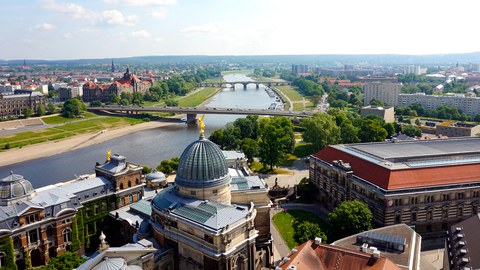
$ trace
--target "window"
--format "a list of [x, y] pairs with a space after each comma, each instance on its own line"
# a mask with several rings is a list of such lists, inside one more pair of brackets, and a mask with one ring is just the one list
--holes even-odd
[[133, 203], [133, 196], [131, 193], [129, 196], [129, 203]]
[[209, 243], [213, 244], [213, 237], [209, 235], [204, 234], [206, 235], [204, 235], [204, 240]]
[[121, 191], [122, 189], [123, 191], [124, 187], [123, 182], [122, 184], [121, 182], [119, 187]]
[[46, 229], [46, 233], [47, 237], [53, 237], [55, 232], [54, 231], [53, 227], [52, 226], [48, 226]]
[[442, 197], [442, 201], [449, 201], [450, 199], [450, 195], [448, 194], [442, 194], [441, 199]]
[[196, 196], [196, 191], [191, 191], [190, 194], [194, 196], [195, 194]]
[[14, 249], [18, 249], [22, 247], [21, 240], [19, 236], [15, 236], [13, 239], [13, 241]]
[[444, 208], [443, 210], [442, 208], [442, 218], [448, 218], [448, 208]]
[[39, 216], [37, 212], [36, 214], [32, 214], [25, 217], [26, 223], [28, 224], [33, 223], [39, 220]]
[[128, 182], [128, 186], [129, 188], [132, 187], [132, 184], [130, 180]]
[[402, 204], [402, 199], [394, 199], [394, 206], [401, 206]]
[[434, 202], [434, 197], [432, 195], [428, 195], [423, 199], [425, 199], [425, 203], [430, 203]]
[[218, 192], [218, 190], [216, 189], [212, 191], [213, 194], [217, 194]]
[[62, 231], [64, 232], [62, 232], [63, 238], [65, 243], [70, 242], [71, 242], [72, 238], [72, 230], [69, 228], [68, 228]]
[[412, 212], [411, 216], [411, 220], [412, 222], [416, 222], [417, 220], [417, 213], [416, 212]]
[[31, 230], [28, 232], [28, 237], [29, 243], [37, 243], [39, 239], [39, 235], [38, 228], [37, 229]]
[[459, 217], [463, 216], [463, 207], [458, 207], [457, 212], [457, 216]]
[[465, 194], [462, 192], [456, 194], [457, 199], [464, 199]]
[[410, 198], [410, 204], [414, 205], [418, 203], [418, 197], [414, 197]]
[[473, 191], [472, 194], [472, 198], [478, 198], [479, 196], [479, 191]]
[[396, 212], [395, 215], [395, 223], [397, 224], [401, 223], [401, 212]]
[[5, 262], [6, 257], [6, 253], [2, 252], [0, 252], [0, 268], [4, 268], [2, 267], [6, 266], [6, 260]]
[[427, 211], [427, 220], [432, 220], [433, 218], [433, 212], [431, 209]]

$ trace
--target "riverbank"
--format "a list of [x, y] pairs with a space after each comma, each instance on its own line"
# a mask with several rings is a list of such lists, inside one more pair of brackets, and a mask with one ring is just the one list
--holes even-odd
[[93, 134], [91, 133], [79, 135], [61, 140], [44, 142], [44, 143], [30, 145], [20, 148], [13, 149], [0, 153], [0, 166], [4, 166], [43, 157], [46, 157], [74, 150], [100, 143], [116, 138], [135, 132], [145, 130], [157, 128], [177, 124], [173, 122], [150, 121], [145, 123], [112, 129], [104, 130]]

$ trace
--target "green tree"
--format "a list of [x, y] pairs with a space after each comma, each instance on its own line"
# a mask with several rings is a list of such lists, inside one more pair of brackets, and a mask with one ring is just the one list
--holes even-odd
[[51, 102], [47, 104], [47, 112], [48, 114], [52, 114], [56, 112], [56, 110], [55, 105]]
[[178, 101], [173, 99], [166, 99], [165, 101], [165, 105], [168, 106], [169, 106], [173, 107], [178, 106]]
[[169, 160], [162, 160], [159, 166], [156, 167], [157, 171], [160, 171], [166, 174], [169, 174], [178, 169], [179, 158], [177, 157], [175, 157]]
[[271, 118], [262, 118], [260, 122], [259, 135], [260, 135], [259, 148], [259, 155], [261, 163], [265, 166], [269, 166], [271, 170], [285, 159], [287, 154], [293, 152], [295, 145], [295, 140], [293, 130], [293, 125], [290, 120], [284, 117], [275, 117]]
[[369, 101], [369, 105], [383, 106], [387, 105], [384, 102], [378, 99], [373, 99]]
[[318, 237], [322, 238], [322, 242], [327, 240], [326, 234], [323, 232], [318, 224], [308, 221], [304, 221], [300, 222], [295, 222], [293, 226], [294, 228], [294, 238], [296, 242], [300, 244], [305, 242], [309, 240], [312, 240]]
[[323, 98], [319, 95], [314, 95], [310, 97], [310, 99], [313, 105], [314, 106], [316, 107], [320, 102], [322, 99]]
[[415, 121], [415, 125], [420, 126], [421, 126], [421, 123], [419, 119], [417, 118]]
[[102, 102], [99, 100], [95, 100], [91, 102], [90, 103], [90, 107], [98, 107], [102, 106]]
[[67, 100], [63, 105], [63, 116], [69, 118], [73, 118], [79, 116], [82, 112], [86, 110], [86, 108], [85, 104], [81, 101], [75, 98], [73, 99]]
[[30, 118], [28, 117], [32, 116], [33, 112], [31, 108], [30, 107], [26, 107], [28, 108], [24, 108], [22, 111], [22, 115], [23, 113], [24, 118]]
[[409, 125], [403, 126], [402, 129], [402, 133], [408, 136], [413, 137], [421, 137], [422, 133], [421, 129], [410, 124]]
[[341, 124], [340, 128], [341, 132], [341, 139], [342, 143], [356, 143], [360, 142], [360, 139], [358, 137], [358, 129], [349, 121]]
[[381, 142], [385, 140], [387, 138], [388, 134], [387, 130], [383, 127], [383, 124], [379, 121], [375, 119], [363, 119], [358, 135], [361, 141], [364, 142]]
[[303, 136], [303, 140], [308, 143], [311, 143], [315, 149], [315, 150], [319, 150], [331, 144], [339, 143], [341, 137], [340, 134], [340, 129], [337, 125], [334, 117], [330, 116], [332, 115], [318, 113], [311, 116], [307, 117], [303, 119], [301, 125], [304, 129]]
[[152, 168], [147, 165], [143, 165], [142, 168], [142, 174], [144, 175], [148, 174], [152, 172]]
[[473, 121], [478, 122], [476, 123], [480, 123], [480, 114], [478, 114], [474, 117]]
[[36, 109], [36, 113], [38, 116], [42, 116], [45, 115], [46, 111], [45, 107], [44, 105], [40, 103], [40, 105], [39, 103]]
[[83, 258], [79, 255], [75, 253], [69, 252], [67, 252], [63, 254], [53, 258], [48, 262], [48, 264], [39, 268], [41, 270], [69, 270], [74, 269], [80, 266], [86, 259]]
[[333, 230], [336, 239], [342, 238], [346, 236], [356, 234], [368, 230], [372, 229], [373, 214], [365, 203], [357, 200], [347, 201], [343, 202], [331, 212], [328, 214], [328, 218]]
[[254, 161], [254, 157], [258, 155], [259, 150], [259, 146], [257, 141], [253, 139], [249, 138], [244, 138], [241, 144], [241, 148], [243, 152], [247, 158], [249, 163], [251, 163]]
[[108, 101], [109, 103], [114, 104], [118, 104], [120, 101], [120, 97], [118, 97], [118, 95], [114, 93], [111, 93], [109, 96]]

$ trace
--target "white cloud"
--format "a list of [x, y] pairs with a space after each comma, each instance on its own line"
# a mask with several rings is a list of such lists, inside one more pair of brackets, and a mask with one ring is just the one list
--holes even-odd
[[123, 4], [131, 6], [167, 6], [174, 5], [176, 4], [176, 0], [104, 0], [104, 2], [112, 4]]
[[153, 40], [157, 43], [163, 43], [164, 41], [165, 40], [161, 37], [158, 37]]
[[65, 16], [71, 17], [77, 19], [91, 19], [95, 16], [94, 12], [90, 11], [79, 5], [74, 3], [58, 3], [54, 1], [56, 0], [42, 0], [41, 2], [44, 8], [48, 10], [52, 10], [67, 15]]
[[166, 18], [167, 13], [167, 9], [163, 7], [159, 7], [161, 8], [154, 9], [149, 12], [149, 15], [153, 17], [158, 19], [162, 19]]
[[148, 38], [152, 35], [147, 31], [145, 30], [141, 30], [139, 31], [135, 31], [130, 34], [131, 37], [142, 38]]
[[207, 24], [196, 25], [190, 26], [185, 28], [181, 30], [181, 32], [188, 33], [207, 33], [218, 32], [218, 25], [215, 23], [205, 23]]
[[63, 37], [66, 39], [68, 39], [72, 37], [72, 33], [64, 33]]
[[34, 26], [33, 29], [36, 30], [44, 30], [46, 31], [54, 29], [56, 27], [53, 25], [45, 22]]
[[113, 25], [111, 26], [118, 25], [133, 25], [138, 21], [138, 17], [136, 16], [126, 16], [118, 10], [114, 9], [115, 10], [106, 10], [102, 12], [102, 21], [109, 25]]

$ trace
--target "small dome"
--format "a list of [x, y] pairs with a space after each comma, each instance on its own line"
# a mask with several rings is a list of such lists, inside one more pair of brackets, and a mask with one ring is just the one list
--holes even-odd
[[21, 175], [15, 174], [12, 172], [10, 175], [0, 180], [0, 205], [9, 205], [13, 200], [14, 202], [19, 199], [27, 197], [33, 194], [34, 190], [30, 182]]
[[114, 258], [104, 257], [102, 261], [93, 268], [91, 269], [94, 270], [123, 270], [127, 268], [127, 265], [126, 261], [122, 258]]
[[176, 185], [188, 188], [210, 188], [226, 184], [231, 180], [228, 171], [226, 160], [220, 148], [214, 143], [201, 136], [200, 139], [188, 145], [181, 155], [175, 180]]
[[159, 171], [155, 170], [154, 171], [146, 175], [146, 180], [165, 180], [166, 178], [165, 174]]

